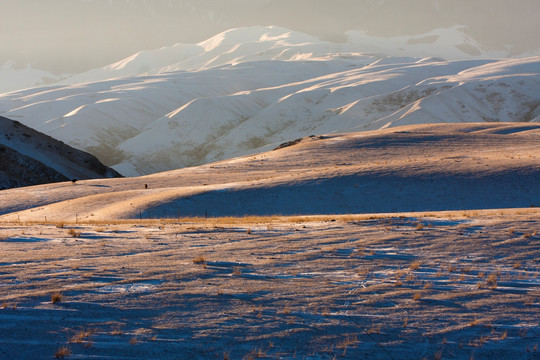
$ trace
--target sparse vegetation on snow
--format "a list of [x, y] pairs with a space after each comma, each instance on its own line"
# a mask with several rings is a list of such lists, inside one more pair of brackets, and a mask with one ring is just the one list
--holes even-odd
[[[2, 354], [27, 358], [49, 354], [58, 358], [111, 356], [137, 359], [158, 358], [221, 358], [225, 352], [229, 358], [301, 358], [388, 359], [449, 357], [462, 358], [510, 357], [533, 358], [538, 355], [538, 295], [540, 272], [537, 234], [527, 239], [519, 235], [540, 227], [537, 211], [521, 215], [515, 210], [495, 210], [465, 217], [456, 212], [427, 218], [404, 216], [313, 218], [251, 218], [244, 225], [241, 219], [186, 219], [182, 221], [104, 222], [99, 233], [93, 224], [79, 224], [84, 236], [73, 238], [54, 225], [20, 224], [3, 224], [1, 234], [9, 240], [0, 242], [3, 257], [0, 276], [3, 290], [0, 295], [2, 327]], [[418, 220], [431, 224], [421, 232], [415, 230]], [[51, 288], [59, 289], [48, 298]], [[515, 236], [509, 237], [509, 229], [513, 229]]]

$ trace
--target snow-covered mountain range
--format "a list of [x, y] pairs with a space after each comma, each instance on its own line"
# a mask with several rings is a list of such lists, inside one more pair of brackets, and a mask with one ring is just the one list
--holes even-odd
[[[142, 51], [114, 64], [77, 75], [60, 84], [0, 95], [0, 115], [7, 116], [97, 156], [101, 161], [125, 175], [134, 176], [201, 164], [270, 149], [285, 141], [313, 134], [360, 131], [399, 125], [435, 122], [536, 121], [540, 119], [540, 56], [517, 59], [489, 59], [467, 55], [477, 49], [475, 42], [454, 28], [417, 39], [395, 38], [393, 45], [369, 40], [362, 33], [350, 33], [355, 42], [337, 43], [325, 42], [311, 36], [278, 27], [253, 27], [227, 31], [198, 44], [190, 45], [179, 44], [152, 51]], [[436, 52], [438, 41], [442, 37], [455, 39], [455, 58], [468, 56], [468, 60], [447, 60], [420, 56]], [[397, 43], [408, 45], [408, 52], [392, 49]]]
[[[401, 36], [408, 38], [414, 43], [420, 41], [433, 41], [433, 33], [440, 29], [459, 28], [460, 33], [475, 40], [480, 52], [501, 52], [506, 57], [529, 56], [540, 49], [539, 26], [537, 15], [540, 11], [540, 3], [536, 0], [520, 0], [516, 2], [505, 0], [478, 1], [462, 0], [231, 0], [224, 1], [206, 0], [2, 0], [1, 9], [4, 16], [0, 29], [0, 76], [9, 70], [20, 70], [18, 76], [22, 78], [28, 68], [48, 73], [47, 77], [78, 73], [115, 62], [143, 49], [154, 49], [179, 42], [193, 44], [229, 29], [257, 25], [276, 25], [328, 39], [347, 41], [346, 31], [355, 30], [374, 38], [386, 40]], [[0, 92], [22, 89], [21, 87], [4, 90], [5, 83], [0, 80]], [[43, 84], [41, 77], [35, 77], [36, 82]], [[443, 56], [434, 53], [429, 56]]]

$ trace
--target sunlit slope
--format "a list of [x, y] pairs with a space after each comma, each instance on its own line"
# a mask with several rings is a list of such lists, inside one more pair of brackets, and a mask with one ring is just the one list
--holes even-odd
[[48, 185], [0, 192], [1, 220], [56, 220], [174, 217], [191, 215], [204, 216], [295, 214], [332, 214], [511, 208], [537, 206], [540, 202], [540, 124], [459, 124], [415, 125], [368, 132], [305, 138], [273, 151], [191, 168], [182, 169], [136, 178], [96, 180]]

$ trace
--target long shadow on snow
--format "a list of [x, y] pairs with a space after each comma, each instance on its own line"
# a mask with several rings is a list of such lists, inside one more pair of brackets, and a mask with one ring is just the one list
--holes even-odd
[[520, 169], [519, 173], [509, 171], [485, 174], [450, 175], [442, 174], [410, 176], [401, 176], [394, 174], [384, 174], [372, 176], [353, 175], [278, 185], [269, 187], [245, 188], [213, 191], [176, 199], [147, 209], [141, 215], [147, 218], [160, 218], [184, 216], [235, 216], [258, 215], [302, 215], [426, 211], [463, 210], [500, 208], [519, 208], [540, 205], [540, 169]]

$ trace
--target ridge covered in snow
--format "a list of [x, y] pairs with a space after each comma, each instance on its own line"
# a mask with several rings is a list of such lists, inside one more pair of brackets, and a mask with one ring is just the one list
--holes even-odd
[[[323, 42], [311, 36], [278, 27], [254, 27], [227, 31], [195, 45], [176, 45], [153, 51], [140, 52], [117, 63], [76, 76], [60, 84], [0, 95], [0, 113], [97, 156], [103, 162], [125, 175], [134, 176], [202, 164], [270, 149], [285, 141], [314, 134], [368, 130], [400, 125], [437, 122], [538, 121], [540, 113], [540, 56], [518, 59], [491, 59], [445, 60], [438, 58], [389, 55], [384, 42], [364, 53], [350, 43]], [[448, 32], [434, 33], [428, 38], [419, 38], [408, 45], [417, 47], [418, 55], [430, 53], [430, 46], [438, 46], [438, 37], [455, 35], [459, 28]], [[471, 51], [475, 44], [464, 36], [458, 37], [464, 51]], [[361, 34], [350, 34], [351, 38], [362, 38]]]

